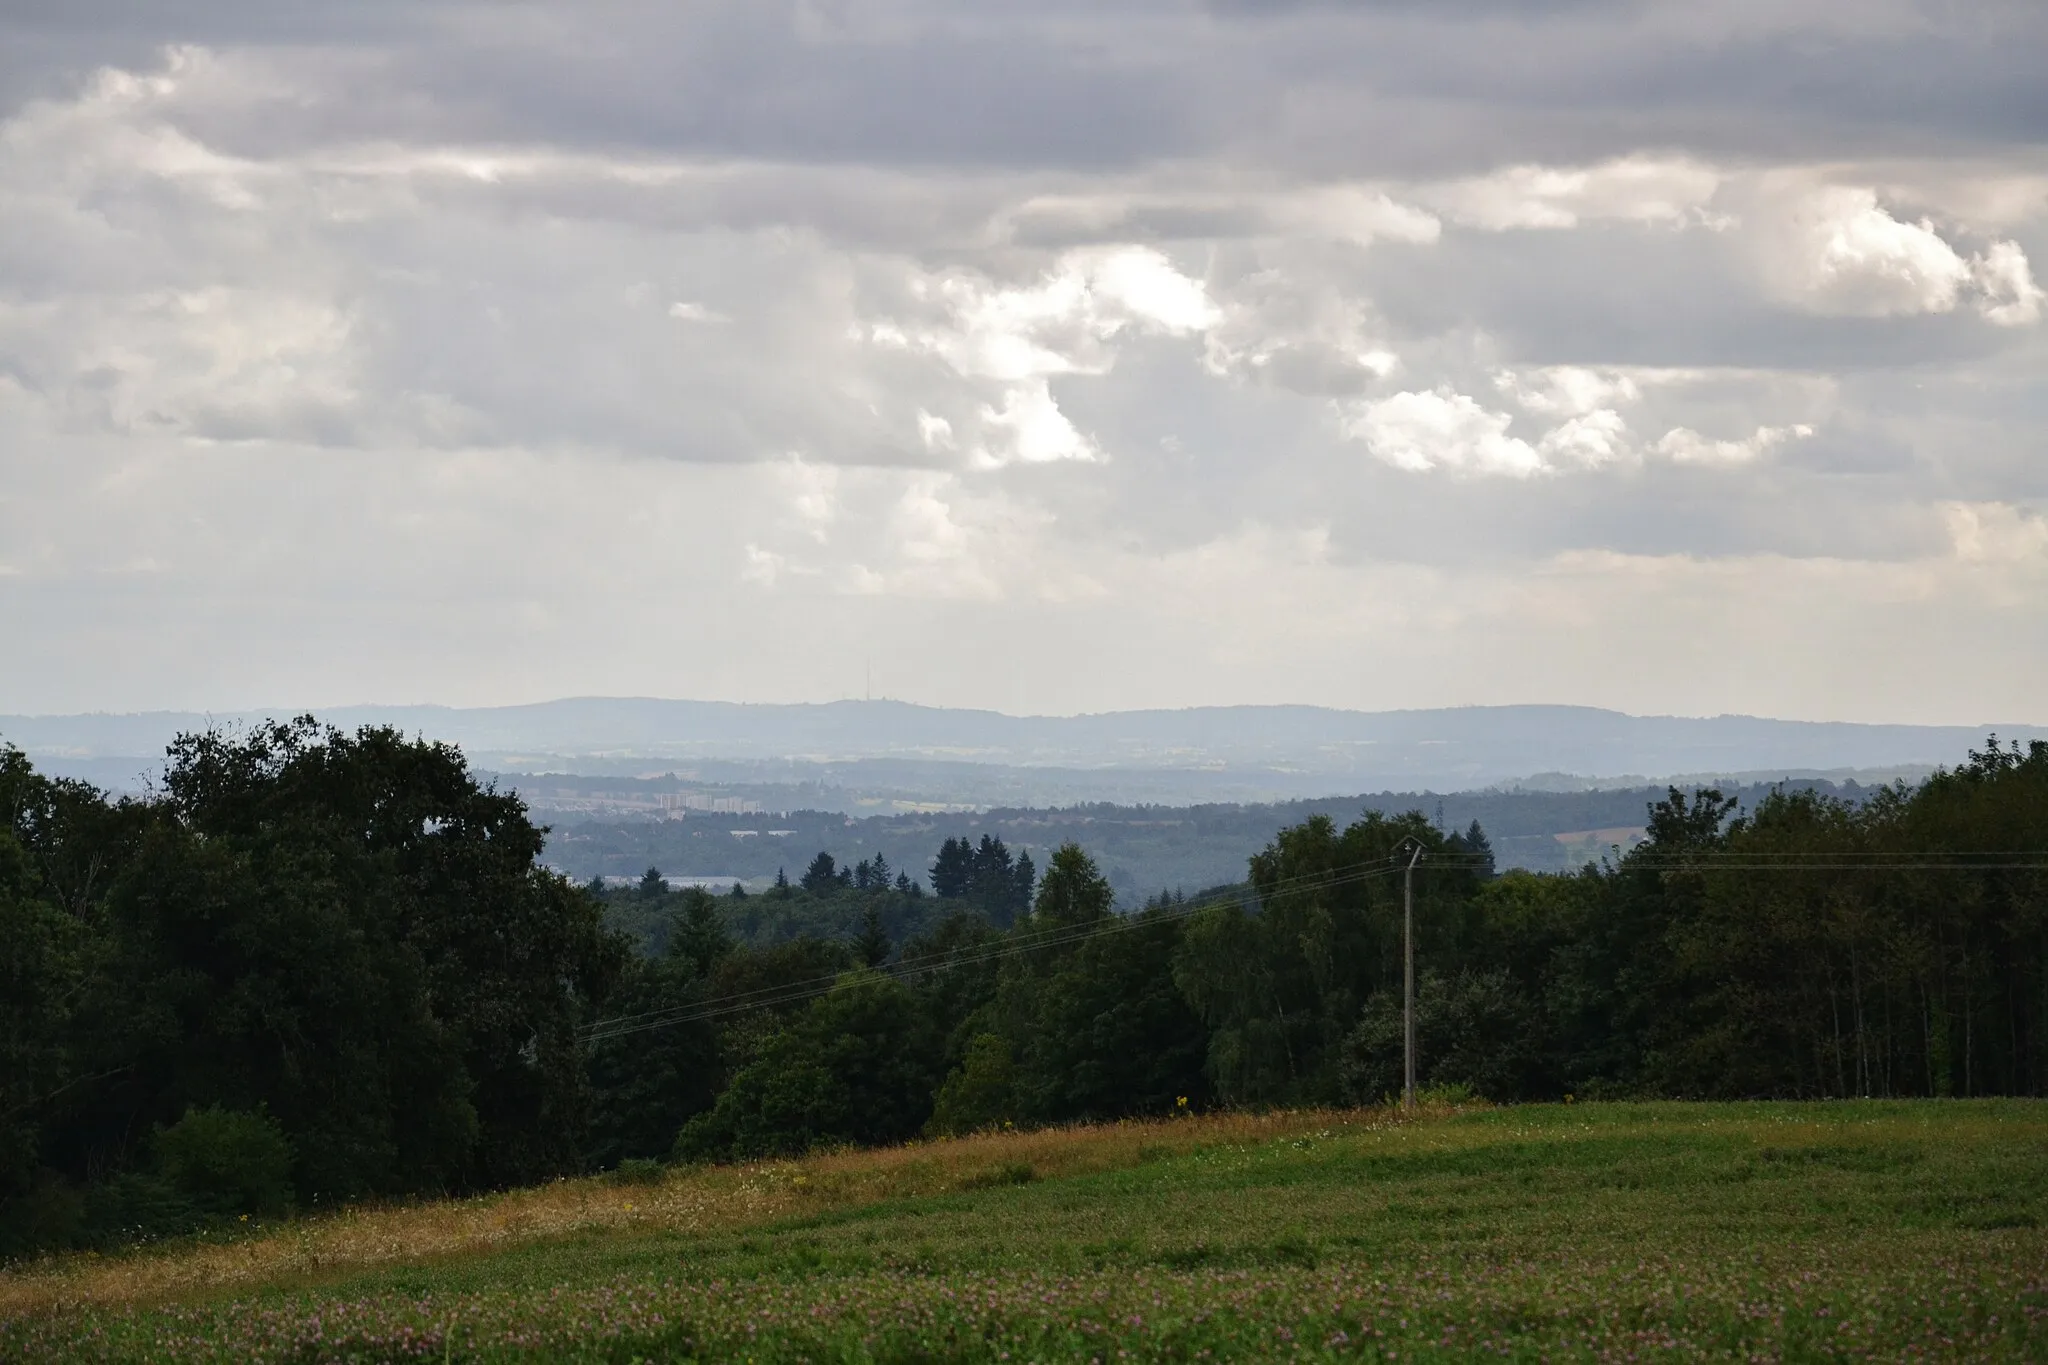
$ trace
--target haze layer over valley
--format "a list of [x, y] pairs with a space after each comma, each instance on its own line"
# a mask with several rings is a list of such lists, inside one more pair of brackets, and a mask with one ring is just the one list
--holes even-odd
[[[580, 698], [504, 708], [365, 706], [323, 710], [320, 719], [345, 728], [374, 723], [461, 746], [473, 764], [508, 776], [551, 774], [684, 779], [757, 791], [748, 798], [767, 805], [774, 789], [789, 788], [782, 809], [881, 800], [912, 806], [1060, 805], [1099, 800], [1133, 802], [1270, 801], [1374, 790], [1465, 791], [1504, 785], [1564, 790], [1678, 779], [1917, 775], [1957, 758], [1993, 730], [2010, 740], [2048, 735], [2048, 728], [2018, 724], [1949, 727], [1798, 722], [1745, 717], [1641, 717], [1587, 707], [1500, 706], [1370, 713], [1301, 706], [1214, 707], [1065, 716], [1019, 716], [880, 701], [769, 705], [631, 698]], [[121, 788], [146, 777], [178, 732], [239, 727], [289, 709], [243, 713], [146, 713], [126, 715], [0, 716], [0, 737], [25, 749], [43, 768]], [[560, 785], [533, 783], [537, 795]]]
[[[1956, 762], [1993, 729], [2009, 740], [2048, 734], [2023, 725], [1976, 728], [1818, 724], [1743, 717], [1635, 717], [1592, 708], [1524, 706], [1367, 713], [1308, 707], [1231, 707], [1036, 718], [866, 700], [793, 706], [586, 697], [510, 708], [358, 707], [322, 714], [333, 725], [385, 724], [456, 745], [552, 826], [547, 861], [575, 877], [636, 878], [651, 865], [679, 881], [763, 887], [823, 849], [847, 865], [877, 852], [918, 877], [943, 838], [991, 834], [1040, 857], [1070, 838], [1097, 855], [1126, 907], [1154, 893], [1232, 882], [1278, 829], [1322, 812], [1344, 823], [1364, 809], [1421, 810], [1456, 829], [1480, 821], [1501, 865], [1558, 871], [1633, 842], [1661, 782], [1717, 785], [1752, 804], [1783, 778], [1855, 799], [1870, 786]], [[146, 785], [177, 730], [245, 728], [263, 715], [154, 714], [0, 718], [0, 737], [21, 745], [43, 769], [117, 787]]]

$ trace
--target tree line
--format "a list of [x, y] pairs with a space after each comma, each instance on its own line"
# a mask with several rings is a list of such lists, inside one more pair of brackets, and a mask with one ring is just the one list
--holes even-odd
[[993, 838], [946, 840], [922, 880], [875, 857], [842, 869], [826, 853], [764, 895], [670, 890], [658, 872], [621, 892], [575, 886], [539, 865], [542, 837], [517, 798], [476, 780], [458, 751], [375, 728], [345, 734], [306, 720], [178, 740], [159, 792], [123, 800], [38, 774], [17, 750], [0, 752], [0, 1256], [173, 1233], [219, 1219], [368, 1197], [478, 1190], [648, 1159], [721, 1160], [918, 1136], [1215, 1106], [1375, 1102], [1399, 1088], [1403, 872], [1413, 859], [1422, 1081], [1510, 1102], [1605, 1095], [1713, 1098], [2048, 1093], [2048, 751], [1990, 745], [1953, 770], [1856, 801], [1782, 790], [1743, 810], [1716, 791], [1672, 792], [1649, 808], [1647, 842], [1570, 874], [1494, 873], [1484, 830], [1445, 831], [1420, 812], [1313, 818], [1279, 832], [1233, 888], [1159, 899], [1125, 916], [1089, 854], [1066, 843], [1040, 869]]

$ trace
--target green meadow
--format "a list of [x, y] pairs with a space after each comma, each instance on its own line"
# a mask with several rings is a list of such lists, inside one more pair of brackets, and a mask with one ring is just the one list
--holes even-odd
[[[2023, 1100], [1789, 1104], [1590, 1104], [1437, 1110], [1411, 1122], [1385, 1110], [1202, 1118], [984, 1137], [743, 1167], [672, 1170], [647, 1185], [562, 1181], [552, 1199], [586, 1212], [471, 1248], [406, 1255], [409, 1227], [426, 1248], [446, 1247], [450, 1209], [429, 1203], [384, 1212], [374, 1251], [321, 1242], [317, 1218], [261, 1229], [228, 1246], [196, 1241], [26, 1266], [0, 1277], [0, 1359], [118, 1361], [1059, 1361], [1307, 1359], [2048, 1359], [2048, 1105]], [[465, 1218], [486, 1217], [489, 1200], [464, 1202]]]

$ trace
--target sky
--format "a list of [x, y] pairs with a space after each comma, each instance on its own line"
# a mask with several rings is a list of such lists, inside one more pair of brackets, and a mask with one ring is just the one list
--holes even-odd
[[486, 706], [583, 693], [809, 702], [866, 694], [1031, 714], [1272, 701], [1378, 708], [1554, 701], [1650, 712], [1964, 724], [2048, 721], [2048, 7], [2031, 0], [1358, 0], [1354, 3], [1157, 0], [702, 0], [686, 5], [445, 0], [0, 0], [0, 713], [420, 702]]

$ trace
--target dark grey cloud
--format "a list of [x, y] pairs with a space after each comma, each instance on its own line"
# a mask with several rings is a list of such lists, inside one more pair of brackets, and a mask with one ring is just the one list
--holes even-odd
[[227, 116], [206, 131], [229, 145], [372, 137], [533, 141], [698, 155], [926, 166], [1122, 167], [1205, 154], [1354, 174], [1444, 172], [1517, 159], [1582, 160], [1649, 144], [1772, 159], [2037, 141], [2048, 124], [2048, 84], [2039, 80], [2039, 54], [2048, 50], [2048, 9], [2028, 4], [1741, 5], [1512, 3], [1232, 6], [1133, 3], [1078, 7], [716, 3], [686, 6], [485, 4], [456, 0], [348, 5], [182, 0], [170, 4], [29, 6], [0, 15], [0, 101], [49, 93], [101, 63], [136, 67], [165, 43], [326, 53], [336, 84], [257, 120]]

